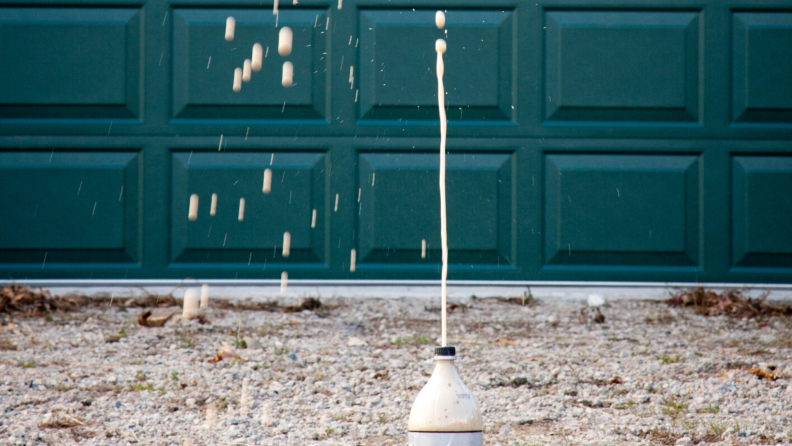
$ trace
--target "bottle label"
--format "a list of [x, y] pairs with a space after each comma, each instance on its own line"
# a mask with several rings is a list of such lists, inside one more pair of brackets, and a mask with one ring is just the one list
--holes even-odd
[[483, 432], [458, 432], [454, 433], [436, 432], [408, 432], [408, 446], [447, 446], [451, 445], [456, 446], [483, 446]]

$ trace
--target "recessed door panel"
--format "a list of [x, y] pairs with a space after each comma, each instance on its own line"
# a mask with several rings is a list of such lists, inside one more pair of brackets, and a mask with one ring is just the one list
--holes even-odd
[[[325, 25], [328, 19], [323, 9], [282, 9], [276, 19], [271, 8], [254, 9], [178, 9], [174, 11], [174, 25], [173, 117], [177, 123], [197, 120], [224, 124], [262, 121], [307, 120], [314, 124], [326, 117], [326, 66], [330, 60], [327, 56]], [[252, 71], [250, 82], [242, 82], [240, 92], [233, 91], [235, 69], [243, 67], [245, 59], [252, 59], [252, 49], [255, 43], [261, 43], [264, 52], [261, 71]], [[278, 54], [279, 30], [286, 26], [293, 30], [292, 51], [287, 57]], [[293, 66], [293, 84], [287, 88], [282, 85], [283, 64], [290, 61]], [[225, 41], [226, 19], [234, 16], [236, 23], [234, 40]]]
[[[174, 266], [186, 264], [207, 267], [237, 267], [247, 265], [257, 268], [277, 267], [281, 265], [318, 267], [325, 259], [326, 198], [325, 193], [326, 157], [322, 152], [301, 152], [213, 153], [188, 151], [173, 153], [172, 250], [171, 260]], [[197, 218], [193, 221], [189, 220], [192, 194], [198, 195]], [[290, 232], [290, 256], [283, 257], [284, 232]], [[270, 193], [264, 194], [265, 169], [271, 170]], [[314, 208], [317, 212], [315, 227], [311, 228]], [[213, 215], [213, 193], [217, 197]]]
[[733, 221], [733, 266], [738, 267], [769, 268], [792, 268], [792, 200], [792, 158], [787, 156], [735, 156], [732, 161], [733, 177], [733, 199], [732, 203]]
[[58, 151], [0, 152], [0, 220], [0, 264], [14, 264], [18, 267], [40, 264], [42, 268], [61, 268], [78, 264], [92, 264], [93, 268], [115, 267], [120, 263], [128, 267], [139, 260], [138, 189], [138, 154], [131, 152]]
[[93, 120], [138, 120], [142, 111], [141, 58], [142, 14], [140, 10], [129, 8], [76, 8], [70, 7], [44, 8], [2, 7], [0, 11], [0, 121], [49, 120], [55, 122]]
[[792, 54], [792, 13], [771, 12], [735, 13], [732, 20], [733, 32], [733, 92], [732, 119], [738, 123], [792, 124]]
[[363, 120], [381, 121], [438, 120], [435, 40], [447, 37], [447, 49], [444, 59], [445, 70], [444, 79], [449, 121], [475, 121], [479, 123], [511, 121], [515, 103], [512, 96], [513, 84], [513, 47], [514, 12], [509, 10], [447, 10], [445, 32], [436, 28], [434, 18], [436, 10], [393, 9], [389, 10], [361, 10], [360, 15], [360, 43], [359, 80], [352, 83], [355, 88], [359, 88], [359, 117]]
[[546, 124], [579, 124], [608, 121], [616, 123], [653, 122], [688, 124], [699, 122], [701, 49], [699, 40], [700, 28], [699, 14], [695, 12], [621, 11], [548, 11], [545, 16], [545, 95], [544, 100]]
[[698, 157], [681, 155], [632, 155], [552, 154], [545, 157], [546, 214], [545, 219], [545, 268], [563, 265], [661, 267], [693, 267], [699, 263], [699, 213], [700, 193]]
[[[435, 153], [393, 153], [361, 153], [359, 160], [358, 248], [359, 268], [392, 266], [436, 267], [441, 260], [439, 178], [439, 155]], [[514, 210], [512, 204], [513, 160], [511, 154], [453, 153], [447, 156], [447, 200], [449, 263], [452, 267], [510, 267], [513, 261], [512, 217]], [[422, 259], [422, 240], [426, 240], [426, 256]]]

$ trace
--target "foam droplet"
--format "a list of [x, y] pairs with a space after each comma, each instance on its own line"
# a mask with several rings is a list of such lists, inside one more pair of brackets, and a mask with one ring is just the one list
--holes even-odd
[[260, 71], [262, 67], [263, 57], [263, 46], [259, 43], [255, 43], [253, 47], [252, 54], [251, 65], [252, 71], [256, 72]]
[[447, 46], [446, 41], [443, 39], [437, 39], [435, 48], [436, 52], [443, 54], [446, 52]]
[[233, 41], [235, 33], [235, 21], [234, 17], [229, 16], [226, 21], [225, 40], [231, 42], [229, 41]]
[[242, 68], [236, 68], [234, 72], [233, 91], [238, 93], [241, 89], [242, 79], [242, 73], [243, 75]]
[[438, 29], [443, 29], [445, 25], [445, 15], [443, 11], [436, 11], [435, 22]]
[[292, 51], [293, 41], [293, 30], [287, 26], [282, 28], [279, 32], [278, 52], [281, 56], [285, 57], [290, 55]]
[[293, 70], [294, 70], [292, 62], [287, 61], [283, 63], [282, 76], [282, 86], [287, 88], [292, 86], [293, 82]]
[[188, 218], [191, 222], [197, 220], [199, 203], [199, 196], [196, 194], [192, 194], [190, 197], [190, 202], [189, 207]]

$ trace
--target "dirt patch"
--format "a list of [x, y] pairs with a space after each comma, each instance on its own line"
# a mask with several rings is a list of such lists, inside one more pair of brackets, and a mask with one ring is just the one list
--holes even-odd
[[[163, 295], [154, 295], [146, 293], [146, 296], [139, 296], [128, 299], [122, 302], [121, 300], [116, 300], [111, 298], [109, 303], [118, 304], [119, 306], [145, 308], [162, 308], [174, 306], [182, 307], [182, 301], [174, 298], [171, 294]], [[106, 299], [102, 299], [101, 303], [107, 300]]]
[[757, 298], [745, 297], [740, 290], [727, 290], [719, 294], [713, 291], [700, 287], [680, 290], [664, 303], [676, 307], [690, 307], [698, 314], [706, 316], [715, 316], [726, 315], [736, 317], [758, 318], [774, 316], [792, 316], [792, 304], [767, 302], [768, 292]]
[[514, 428], [515, 431], [521, 434], [528, 435], [543, 435], [550, 431], [553, 426], [554, 420], [550, 418], [545, 418], [541, 420], [524, 420], [519, 422]]
[[[529, 292], [524, 292], [523, 297], [513, 297], [507, 298], [503, 297], [489, 298], [477, 299], [481, 302], [487, 303], [491, 303], [495, 302], [499, 303], [515, 305], [524, 306], [535, 306], [539, 303], [537, 299]], [[472, 297], [475, 299], [475, 296]]]
[[520, 387], [524, 385], [531, 387], [529, 382], [528, 382], [527, 378], [523, 377], [516, 377], [509, 380], [500, 380], [493, 385], [493, 387], [509, 387], [516, 388]]
[[[451, 303], [446, 306], [448, 313], [456, 311], [454, 310], [459, 310], [464, 313], [468, 310], [469, 306], [464, 304]], [[440, 313], [441, 307], [437, 306], [424, 306], [424, 311], [432, 313]]]
[[331, 305], [323, 304], [319, 299], [311, 298], [306, 298], [301, 304], [284, 306], [280, 305], [276, 301], [256, 302], [250, 300], [238, 301], [233, 301], [216, 299], [210, 300], [210, 307], [224, 310], [245, 311], [255, 311], [278, 312], [293, 313], [308, 310], [317, 312], [317, 314], [326, 312], [341, 306], [341, 304]]

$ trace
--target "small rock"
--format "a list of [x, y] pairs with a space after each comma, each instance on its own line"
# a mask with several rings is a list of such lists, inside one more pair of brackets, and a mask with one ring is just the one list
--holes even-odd
[[693, 446], [694, 444], [691, 438], [689, 437], [683, 437], [679, 439], [678, 439], [675, 444], [677, 446]]
[[504, 425], [500, 428], [499, 433], [499, 435], [504, 436], [506, 436], [510, 434], [511, 433], [511, 429], [509, 425]]
[[246, 344], [248, 349], [258, 350], [261, 349], [261, 344], [255, 339], [249, 336], [246, 336], [242, 339], [244, 340]]
[[355, 337], [350, 337], [347, 343], [347, 346], [352, 347], [359, 347], [366, 346], [367, 344], [365, 340]]
[[605, 304], [605, 299], [600, 295], [594, 294], [590, 294], [587, 299], [587, 303], [589, 307], [597, 307], [601, 306]]

